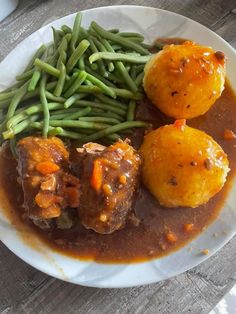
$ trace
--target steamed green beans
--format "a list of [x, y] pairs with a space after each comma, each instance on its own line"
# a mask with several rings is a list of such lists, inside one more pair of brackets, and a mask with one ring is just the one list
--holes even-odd
[[54, 39], [48, 46], [42, 45], [36, 52], [23, 72], [17, 76], [18, 82], [10, 88], [0, 93], [1, 125], [0, 131], [3, 139], [10, 139], [12, 143], [17, 140], [19, 135], [34, 134], [35, 130], [44, 137], [51, 136], [58, 136], [75, 140], [81, 143], [98, 140], [114, 141], [121, 137], [127, 136], [133, 127], [147, 127], [147, 123], [140, 121], [135, 121], [135, 112], [139, 100], [144, 97], [142, 86], [145, 65], [151, 57], [143, 38], [142, 34], [131, 32], [120, 32], [116, 29], [108, 31], [93, 21], [88, 30], [82, 27], [82, 16], [79, 12], [75, 18], [73, 28], [63, 25], [60, 29], [52, 28]]

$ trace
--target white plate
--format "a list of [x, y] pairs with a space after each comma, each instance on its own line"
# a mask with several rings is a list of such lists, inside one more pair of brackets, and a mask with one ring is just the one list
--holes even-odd
[[[38, 240], [35, 249], [24, 240], [21, 235], [22, 231], [16, 229], [4, 214], [0, 212], [0, 238], [3, 243], [18, 256], [34, 267], [52, 276], [77, 284], [96, 287], [126, 287], [152, 283], [169, 278], [185, 271], [201, 263], [218, 250], [230, 240], [236, 232], [236, 213], [234, 208], [236, 200], [236, 186], [235, 184], [220, 215], [220, 216], [208, 229], [189, 244], [180, 250], [166, 257], [143, 263], [129, 264], [100, 264], [93, 262], [84, 262], [64, 256], [51, 250]], [[217, 35], [205, 27], [183, 16], [170, 12], [152, 8], [133, 6], [113, 6], [88, 10], [83, 12], [83, 23], [86, 28], [93, 19], [106, 28], [119, 28], [124, 31], [137, 31], [143, 34], [149, 43], [158, 36], [188, 38], [222, 51], [227, 55], [228, 61], [227, 75], [233, 87], [236, 87], [236, 73], [235, 69], [236, 59], [236, 54], [232, 47]], [[59, 27], [64, 24], [72, 25], [75, 15], [73, 14], [62, 18], [42, 28], [27, 38], [14, 49], [0, 65], [0, 89], [7, 87], [13, 82], [13, 78], [22, 70], [35, 50], [43, 43], [47, 43], [52, 39], [50, 26]], [[209, 256], [199, 255], [199, 249], [209, 248]], [[222, 235], [218, 237], [211, 237], [214, 232]], [[189, 247], [193, 248], [192, 252], [187, 251]], [[33, 238], [29, 234], [28, 239]]]

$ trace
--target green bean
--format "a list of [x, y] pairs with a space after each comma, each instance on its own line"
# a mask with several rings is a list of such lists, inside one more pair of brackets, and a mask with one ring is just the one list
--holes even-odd
[[93, 94], [100, 93], [102, 92], [100, 88], [96, 86], [85, 86], [83, 85], [79, 87], [77, 91], [79, 94], [79, 92], [82, 93], [86, 93], [91, 94], [89, 93]]
[[67, 115], [64, 113], [66, 112], [60, 114], [56, 114], [50, 115], [50, 120], [61, 120], [65, 119]]
[[59, 43], [61, 39], [61, 35], [63, 34], [64, 35], [63, 31], [61, 34], [59, 30], [57, 30], [53, 27], [52, 26], [53, 34], [54, 44], [55, 48], [57, 48]]
[[55, 127], [56, 126], [74, 128], [87, 128], [97, 130], [101, 130], [108, 127], [110, 125], [103, 123], [89, 122], [74, 120], [50, 120], [50, 125]]
[[115, 93], [111, 88], [111, 87], [105, 85], [102, 81], [98, 79], [94, 76], [88, 73], [87, 75], [87, 79], [102, 90], [104, 93], [112, 97], [112, 98], [116, 98], [116, 94]]
[[50, 136], [55, 136], [60, 135], [63, 131], [63, 129], [59, 127], [55, 127], [54, 129], [53, 127], [49, 129], [48, 134]]
[[80, 139], [85, 135], [77, 132], [75, 132], [62, 129], [63, 130], [59, 135], [59, 136], [68, 138], [76, 140]]
[[34, 65], [39, 67], [40, 69], [49, 74], [58, 78], [59, 78], [60, 74], [60, 71], [54, 67], [49, 64], [45, 62], [40, 60], [41, 59], [35, 59]]
[[76, 101], [85, 97], [86, 97], [86, 94], [75, 94], [73, 95], [65, 101], [64, 106], [64, 108], [68, 108], [72, 106]]
[[100, 59], [110, 60], [115, 61], [115, 60], [127, 62], [131, 63], [140, 64], [144, 63], [144, 64], [149, 60], [151, 56], [150, 55], [146, 56], [139, 56], [131, 54], [125, 53], [127, 54], [122, 53], [102, 52], [96, 52], [98, 53], [94, 53], [89, 57], [89, 61], [91, 64], [96, 61]]
[[130, 75], [132, 79], [132, 80], [136, 80], [135, 79], [137, 75], [136, 66], [134, 66], [136, 65], [132, 66], [130, 73]]
[[[29, 108], [25, 109], [25, 113], [28, 115], [31, 115], [35, 113], [43, 112], [44, 108], [42, 104], [37, 104], [39, 105], [35, 105], [28, 107]], [[63, 109], [63, 105], [60, 103], [54, 102], [50, 102], [52, 103], [48, 103], [48, 108], [49, 110], [53, 110], [54, 112], [54, 110]]]
[[82, 27], [80, 27], [80, 31], [78, 41], [79, 42], [84, 39], [87, 39], [89, 36], [89, 34], [87, 30]]
[[121, 45], [122, 47], [129, 48], [133, 50], [138, 52], [143, 55], [148, 55], [149, 53], [149, 51], [141, 46], [123, 37], [116, 34], [111, 33], [107, 31], [93, 21], [91, 24], [92, 27], [96, 33], [97, 33], [102, 37], [106, 39]]
[[98, 69], [98, 68], [97, 64], [93, 63], [95, 64], [90, 64], [90, 68], [95, 71], [99, 70]]
[[51, 56], [50, 56], [45, 60], [47, 64], [51, 65], [49, 66], [55, 67], [57, 63], [59, 55], [59, 51], [57, 49], [54, 54]]
[[66, 76], [66, 68], [64, 64], [62, 62], [59, 69], [60, 71], [60, 75], [56, 86], [54, 91], [54, 95], [58, 97], [61, 96], [65, 82]]
[[81, 22], [82, 16], [80, 12], [78, 13], [77, 13], [75, 18], [73, 27], [71, 40], [70, 45], [72, 53], [73, 52], [75, 51], [76, 43], [77, 43], [80, 29]]
[[116, 100], [112, 99], [111, 99], [108, 97], [102, 94], [98, 94], [97, 96], [96, 94], [96, 98], [97, 98], [102, 102], [105, 104], [109, 104], [108, 105], [117, 107], [122, 109], [125, 110], [127, 109], [127, 105], [123, 104]]
[[[43, 107], [42, 104], [36, 104], [34, 105], [33, 105], [24, 109], [17, 110], [15, 113], [17, 113], [8, 120], [6, 124], [7, 129], [13, 128], [12, 127], [25, 119], [29, 116], [34, 114], [39, 113], [43, 111]], [[56, 103], [48, 103], [48, 106], [49, 110], [55, 110], [63, 107], [61, 106], [63, 105]]]
[[[129, 88], [134, 92], [136, 92], [138, 88], [137, 87], [130, 76], [124, 65], [121, 61], [116, 61], [114, 64], [118, 71], [119, 71], [120, 75], [123, 79]], [[102, 41], [108, 52], [114, 53], [114, 51], [113, 49], [107, 40], [102, 40]]]
[[114, 74], [115, 73], [109, 73], [108, 75], [108, 79], [109, 79], [116, 83], [123, 83], [123, 80], [119, 77]]
[[61, 29], [65, 34], [72, 33], [72, 29], [68, 26], [67, 25], [63, 25], [62, 24]]
[[106, 128], [100, 131], [94, 133], [90, 135], [86, 136], [82, 138], [82, 142], [88, 142], [97, 140], [110, 134], [118, 132], [122, 130], [139, 127], [143, 127], [144, 128], [148, 126], [148, 124], [144, 122], [140, 121], [126, 121], [128, 122], [123, 122], [119, 124], [112, 126]]
[[117, 87], [114, 84], [104, 77], [95, 71], [90, 68], [89, 66], [85, 66], [85, 68], [86, 72], [87, 72], [95, 77], [101, 81], [108, 86], [115, 87]]
[[[106, 71], [105, 66], [102, 60], [98, 60], [97, 64], [98, 68], [98, 70], [101, 75], [106, 77], [107, 76], [107, 72]], [[92, 38], [90, 37], [89, 36], [88, 40], [90, 44], [90, 48], [93, 53], [99, 52], [98, 51], [98, 50]]]
[[37, 115], [33, 116], [32, 116], [18, 124], [14, 127], [2, 133], [3, 137], [5, 140], [14, 138], [14, 136], [20, 133], [24, 130], [30, 126], [31, 122], [33, 122], [37, 120], [38, 116]]
[[110, 43], [112, 44], [111, 45], [114, 51], [119, 50], [121, 50], [123, 48], [119, 45]]
[[35, 59], [39, 58], [40, 59], [43, 55], [46, 50], [47, 47], [45, 45], [41, 45], [34, 55], [33, 56], [25, 69], [24, 72], [26, 72], [32, 69], [33, 65], [34, 65]]
[[59, 103], [64, 103], [66, 100], [66, 98], [60, 96], [56, 96], [51, 93], [48, 91], [46, 91], [46, 96], [49, 100]]
[[90, 44], [88, 40], [85, 39], [80, 42], [80, 43], [74, 51], [70, 57], [67, 63], [66, 68], [68, 73], [70, 73], [71, 72], [78, 61], [78, 60], [85, 52], [89, 46]]
[[91, 112], [92, 108], [91, 110], [91, 107], [87, 107], [83, 109], [75, 112], [75, 113], [70, 114], [66, 116], [66, 119], [71, 120], [78, 119], [78, 118], [86, 116], [87, 114]]
[[[65, 131], [60, 127], [50, 127], [49, 125], [49, 130], [48, 135], [53, 136], [59, 135]], [[42, 130], [43, 126], [44, 125], [40, 122], [31, 122], [30, 125], [31, 128], [36, 128], [34, 129]]]
[[[99, 51], [104, 52], [106, 52], [106, 48], [105, 47], [97, 38], [93, 37], [93, 40], [96, 46], [99, 50]], [[111, 61], [107, 62], [108, 70], [110, 72], [114, 71], [115, 68], [113, 63], [114, 62]]]
[[136, 102], [133, 100], [131, 100], [128, 107], [127, 117], [127, 121], [131, 121], [135, 120], [135, 116]]
[[70, 88], [73, 83], [74, 83], [76, 79], [78, 74], [77, 75], [78, 71], [74, 72], [76, 73], [73, 73], [69, 80], [65, 83], [63, 90], [64, 94], [68, 89], [69, 88]]
[[83, 121], [96, 122], [101, 122], [111, 124], [118, 124], [121, 122], [118, 120], [113, 118], [97, 116], [98, 117], [83, 117], [79, 118], [79, 121]]
[[17, 76], [16, 75], [16, 80], [19, 81], [27, 79], [27, 80], [30, 79], [34, 72], [34, 69], [30, 69], [32, 70], [28, 70], [28, 71], [21, 74]]
[[68, 46], [68, 44], [66, 36], [64, 36], [62, 40], [58, 49], [59, 53], [59, 57], [57, 62], [57, 66], [56, 66], [59, 71], [60, 69], [61, 63], [65, 64], [67, 59], [67, 55], [66, 51]]
[[3, 92], [0, 94], [0, 101], [3, 101], [13, 97], [17, 92], [19, 90], [13, 90], [15, 91]]
[[122, 122], [124, 121], [124, 117], [121, 116], [113, 112], [109, 112], [108, 110], [107, 112], [101, 111], [97, 111], [99, 112], [94, 111], [94, 109], [89, 113], [88, 112], [87, 116], [92, 117], [101, 116], [110, 118], [114, 118], [118, 120], [120, 121], [118, 122]]
[[83, 54], [78, 61], [78, 66], [80, 70], [85, 70], [85, 64], [84, 59], [85, 55]]
[[53, 43], [52, 43], [48, 45], [46, 50], [45, 53], [46, 54], [45, 58], [48, 58], [54, 55], [55, 51], [56, 51]]
[[141, 45], [143, 41], [141, 38], [137, 37], [128, 37], [125, 39], [129, 39], [128, 40]]
[[137, 75], [142, 72], [144, 71], [144, 65], [141, 64], [141, 65], [134, 66], [136, 67], [136, 71]]
[[68, 98], [74, 94], [78, 89], [80, 85], [84, 82], [87, 76], [87, 73], [85, 71], [82, 71], [78, 72], [76, 80], [74, 82], [68, 90], [66, 91], [65, 96], [67, 98]]
[[46, 80], [47, 78], [45, 74], [44, 74], [40, 82], [40, 87], [39, 85], [40, 93], [40, 98], [43, 108], [44, 119], [43, 124], [43, 129], [42, 133], [43, 137], [47, 137], [49, 126], [50, 115], [49, 111], [48, 104], [45, 92], [46, 84]]
[[143, 94], [138, 92], [134, 93], [126, 89], [122, 89], [116, 88], [111, 87], [111, 88], [116, 94], [118, 96], [122, 98], [138, 100], [143, 98]]
[[29, 82], [26, 82], [15, 94], [12, 99], [9, 106], [6, 117], [7, 120], [11, 118], [14, 114], [16, 110], [17, 107], [27, 92]]
[[144, 75], [144, 72], [142, 72], [136, 77], [135, 82], [135, 84], [138, 86], [140, 86], [142, 83]]
[[54, 111], [50, 116], [50, 120], [55, 120], [66, 119], [67, 116], [78, 112], [78, 108], [73, 108], [69, 109], [66, 110], [64, 109]]
[[34, 91], [37, 85], [39, 80], [40, 80], [41, 74], [41, 72], [37, 67], [34, 71], [28, 87], [28, 91], [31, 92], [29, 91]]
[[121, 32], [117, 35], [124, 37], [136, 37], [140, 39], [142, 41], [144, 41], [144, 36], [138, 33], [134, 32]]
[[108, 30], [109, 32], [114, 33], [119, 33], [119, 29], [116, 28]]
[[79, 106], [90, 106], [92, 108], [96, 108], [101, 109], [106, 111], [110, 111], [118, 114], [122, 116], [124, 116], [126, 115], [126, 111], [122, 109], [112, 106], [106, 104], [93, 102], [93, 101], [80, 100], [75, 103], [75, 104]]

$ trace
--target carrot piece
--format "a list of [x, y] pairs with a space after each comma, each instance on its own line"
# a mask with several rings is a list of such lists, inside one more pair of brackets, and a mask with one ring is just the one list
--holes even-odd
[[169, 232], [166, 234], [166, 238], [169, 243], [175, 243], [177, 241], [177, 237], [173, 232]]
[[36, 170], [42, 174], [45, 175], [53, 173], [59, 170], [61, 168], [58, 165], [53, 162], [49, 161], [45, 161], [43, 162], [39, 162], [36, 166]]
[[125, 175], [121, 175], [119, 178], [119, 182], [124, 185], [125, 185], [127, 181], [127, 177]]
[[174, 122], [174, 126], [178, 129], [182, 131], [184, 130], [186, 123], [186, 119], [179, 119]]
[[191, 232], [193, 230], [194, 224], [190, 223], [188, 223], [184, 225], [184, 231], [187, 232]]
[[93, 163], [93, 170], [90, 183], [93, 188], [98, 192], [101, 189], [103, 177], [102, 164], [101, 160], [99, 159], [95, 159]]
[[223, 135], [224, 139], [229, 140], [235, 139], [236, 137], [236, 135], [232, 130], [226, 129], [225, 128], [224, 133]]

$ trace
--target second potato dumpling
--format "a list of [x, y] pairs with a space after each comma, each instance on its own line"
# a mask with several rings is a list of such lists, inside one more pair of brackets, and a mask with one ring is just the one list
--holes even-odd
[[216, 53], [212, 48], [201, 46], [191, 42], [186, 42], [181, 45], [172, 45], [166, 46], [163, 50], [152, 57], [150, 61], [146, 64], [143, 85], [148, 98], [164, 113], [169, 116], [178, 119], [184, 118], [187, 119], [203, 115], [214, 103], [220, 96], [224, 88], [225, 78], [225, 57], [223, 53], [218, 51]]
[[207, 202], [214, 195], [221, 190], [225, 182], [229, 167], [227, 156], [219, 145], [207, 134], [199, 130], [184, 125], [181, 120], [177, 120], [173, 125], [167, 125], [148, 133], [145, 137], [142, 145], [140, 151], [143, 161], [142, 175], [144, 183], [150, 191], [163, 206], [170, 207], [196, 207]]

